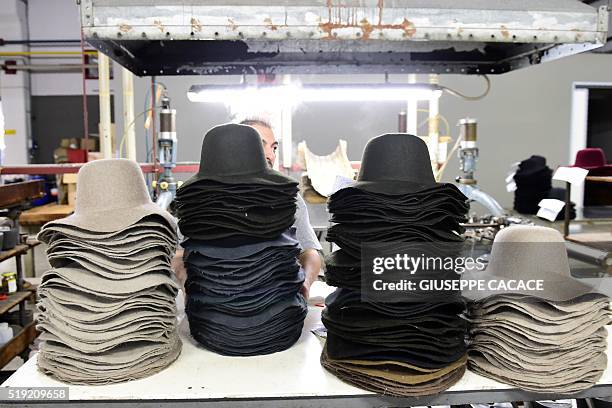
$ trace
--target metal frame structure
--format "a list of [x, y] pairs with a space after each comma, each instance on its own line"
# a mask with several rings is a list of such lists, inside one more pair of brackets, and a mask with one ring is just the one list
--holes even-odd
[[606, 5], [596, 9], [577, 0], [430, 0], [306, 0], [292, 1], [202, 0], [81, 0], [81, 19], [84, 36], [88, 42], [139, 76], [205, 74], [375, 73], [430, 73], [497, 74], [600, 47], [607, 42], [608, 14]]

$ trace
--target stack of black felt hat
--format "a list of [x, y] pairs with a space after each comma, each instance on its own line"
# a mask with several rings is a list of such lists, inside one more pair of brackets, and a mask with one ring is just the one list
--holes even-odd
[[186, 182], [178, 191], [173, 207], [178, 217], [181, 231], [187, 238], [182, 244], [185, 249], [184, 259], [188, 276], [185, 285], [187, 296], [186, 310], [192, 336], [205, 347], [220, 354], [244, 356], [273, 353], [290, 347], [300, 336], [307, 309], [305, 298], [299, 293], [304, 277], [297, 260], [300, 251], [293, 227], [296, 207], [297, 182], [267, 167], [260, 136], [255, 129], [245, 125], [226, 124], [211, 129], [204, 139], [199, 173]]
[[549, 193], [552, 187], [552, 171], [546, 164], [546, 160], [543, 156], [533, 155], [531, 157], [520, 162], [519, 166], [514, 176], [516, 187], [514, 201], [514, 209], [520, 213], [525, 214], [536, 214], [539, 209], [538, 205], [542, 199], [548, 198]]
[[[551, 199], [555, 199], [565, 201], [566, 189], [564, 188], [553, 187], [547, 194], [547, 198]], [[570, 214], [570, 219], [575, 219], [576, 216], [575, 203], [571, 201], [569, 202]], [[564, 210], [558, 213], [556, 220], [560, 220], [564, 219]]]
[[[324, 367], [345, 381], [371, 391], [396, 396], [430, 395], [442, 391], [458, 381], [465, 371], [467, 326], [460, 316], [465, 311], [465, 302], [458, 291], [427, 291], [407, 293], [398, 298], [378, 301], [363, 297], [361, 282], [367, 271], [361, 266], [364, 244], [388, 244], [401, 243], [414, 247], [441, 242], [462, 246], [461, 225], [469, 208], [466, 198], [454, 185], [435, 183], [426, 144], [418, 137], [405, 134], [386, 134], [371, 140], [366, 147], [358, 180], [354, 185], [340, 190], [330, 197], [328, 204], [332, 222], [327, 239], [342, 248], [326, 258], [326, 280], [340, 288], [327, 298], [322, 320], [328, 330], [327, 341], [321, 359]], [[442, 271], [434, 271], [409, 277], [414, 281], [441, 276]]]
[[[531, 157], [520, 162], [519, 166], [514, 176], [516, 187], [514, 201], [514, 210], [523, 214], [537, 214], [540, 208], [539, 205], [540, 201], [547, 198], [565, 201], [565, 188], [552, 188], [552, 177], [553, 171], [547, 166], [545, 157], [533, 155]], [[570, 218], [573, 219], [576, 215], [574, 202], [570, 202]], [[558, 214], [557, 219], [561, 219], [565, 216], [563, 211]]]
[[298, 183], [267, 166], [262, 146], [255, 146], [255, 142], [261, 143], [257, 131], [247, 126], [228, 124], [215, 127], [208, 132], [204, 140], [199, 172], [184, 183], [177, 193], [173, 208], [179, 218], [179, 228], [184, 235], [190, 238], [208, 241], [221, 246], [236, 246], [276, 238], [294, 224]]

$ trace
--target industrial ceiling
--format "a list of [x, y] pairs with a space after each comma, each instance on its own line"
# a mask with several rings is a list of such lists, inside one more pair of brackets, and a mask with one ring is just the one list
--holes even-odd
[[499, 74], [562, 57], [598, 48], [606, 43], [609, 16], [606, 5], [596, 8], [576, 0], [308, 0], [287, 1], [233, 0], [80, 0], [83, 33], [88, 42], [139, 76], [154, 75], [316, 73], [428, 73]]

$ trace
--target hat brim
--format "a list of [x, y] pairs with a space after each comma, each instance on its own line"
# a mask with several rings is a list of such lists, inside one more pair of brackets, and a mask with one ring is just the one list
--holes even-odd
[[[65, 218], [53, 221], [45, 225], [45, 229], [54, 226], [67, 226], [95, 232], [113, 232], [122, 230], [128, 228], [147, 216], [158, 215], [164, 218], [170, 228], [176, 230], [176, 222], [170, 213], [162, 209], [157, 205], [153, 203], [148, 203], [136, 207], [120, 208], [91, 212], [84, 214], [80, 214], [76, 213]], [[79, 235], [78, 231], [75, 231], [75, 235]]]
[[275, 186], [298, 185], [298, 182], [292, 178], [270, 168], [267, 168], [260, 172], [251, 174], [235, 175], [209, 175], [197, 173], [184, 182], [180, 188], [182, 189], [201, 181], [212, 181], [227, 184], [253, 184]]
[[[485, 270], [481, 272], [467, 272], [460, 278], [463, 280], [470, 280], [485, 281], [487, 289], [483, 290], [466, 290], [462, 291], [462, 295], [466, 298], [473, 301], [479, 301], [496, 295], [507, 294], [514, 294], [530, 296], [544, 300], [556, 302], [566, 301], [578, 298], [589, 293], [598, 293], [596, 287], [593, 282], [585, 283], [566, 275], [553, 273], [549, 273], [542, 276], [533, 276], [531, 279], [543, 280], [543, 290], [509, 290], [505, 289], [495, 290], [490, 290], [489, 281], [502, 281], [507, 283], [512, 279], [495, 273], [495, 270]], [[496, 287], [497, 283], [492, 283], [493, 287]]]
[[433, 189], [439, 188], [440, 184], [434, 182], [432, 183], [417, 183], [406, 181], [358, 181], [348, 187], [347, 187], [369, 192], [387, 195], [398, 195], [422, 192]]

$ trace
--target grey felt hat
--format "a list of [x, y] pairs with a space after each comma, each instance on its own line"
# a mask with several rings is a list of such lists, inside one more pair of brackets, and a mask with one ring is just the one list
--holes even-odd
[[261, 140], [259, 133], [253, 128], [249, 126], [236, 124], [224, 124], [212, 128], [206, 134], [202, 143], [201, 158], [199, 172], [185, 182], [179, 190], [179, 196], [181, 191], [186, 191], [189, 186], [195, 183], [208, 180], [228, 184], [246, 184], [279, 185], [298, 185], [295, 180], [272, 169], [267, 165]]
[[490, 290], [488, 283], [486, 290], [468, 290], [463, 292], [464, 296], [470, 299], [477, 300], [496, 295], [515, 293], [531, 296], [550, 301], [564, 301], [574, 299], [597, 291], [595, 287], [581, 282], [571, 276], [567, 253], [563, 236], [555, 229], [538, 226], [513, 226], [500, 231], [495, 238], [490, 257], [490, 261], [486, 269], [480, 272], [466, 272], [461, 279], [470, 280], [481, 280], [487, 282], [494, 280], [507, 282], [516, 281], [543, 280], [542, 290]]
[[438, 187], [434, 177], [427, 145], [419, 137], [408, 134], [385, 134], [369, 140], [364, 151], [361, 168], [356, 183], [350, 187], [372, 192], [390, 195], [412, 193]]
[[175, 229], [176, 222], [170, 214], [152, 202], [147, 190], [141, 169], [136, 162], [125, 159], [104, 159], [86, 163], [79, 171], [77, 179], [76, 203], [74, 215], [48, 223], [45, 228], [56, 226], [69, 226], [95, 232], [112, 232], [126, 228], [151, 215], [158, 215], [164, 218], [168, 225]]

